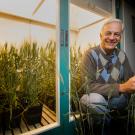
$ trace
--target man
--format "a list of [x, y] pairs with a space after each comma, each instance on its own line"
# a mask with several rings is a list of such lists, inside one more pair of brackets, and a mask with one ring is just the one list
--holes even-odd
[[[80, 101], [85, 112], [88, 108], [94, 108], [97, 112], [106, 114], [111, 112], [114, 110], [119, 111], [123, 110], [127, 107], [130, 95], [130, 93], [135, 91], [135, 76], [133, 76], [133, 73], [131, 69], [126, 55], [123, 51], [118, 49], [117, 46], [119, 43], [124, 29], [121, 20], [117, 19], [109, 19], [103, 26], [101, 30], [100, 37], [101, 41], [100, 45], [94, 48], [87, 50], [83, 58], [81, 72], [82, 70], [82, 78], [85, 84], [86, 84], [85, 91], [82, 96]], [[105, 118], [109, 121], [111, 119], [107, 118]]]

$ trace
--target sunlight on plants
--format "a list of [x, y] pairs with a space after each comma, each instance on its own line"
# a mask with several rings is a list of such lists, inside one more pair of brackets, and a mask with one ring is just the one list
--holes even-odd
[[[7, 123], [8, 123], [5, 119], [6, 116], [2, 116], [3, 118], [2, 123], [4, 123], [8, 126], [12, 127], [12, 122], [14, 118], [24, 114], [34, 105], [40, 104], [43, 105], [43, 104], [47, 105], [50, 109], [54, 111], [56, 110], [55, 91], [56, 86], [55, 82], [56, 74], [56, 65], [55, 61], [56, 57], [56, 53], [55, 49], [57, 44], [53, 41], [49, 41], [48, 44], [41, 47], [37, 47], [39, 46], [37, 42], [29, 43], [31, 42], [25, 41], [20, 45], [20, 49], [18, 49], [13, 45], [9, 43], [1, 44], [0, 53], [0, 75], [1, 73], [0, 82], [0, 113], [3, 114], [9, 112], [9, 120], [8, 120], [10, 124], [6, 124]], [[16, 108], [20, 110], [18, 114], [14, 114], [14, 110], [16, 110]], [[42, 113], [42, 106], [41, 108], [41, 115]], [[13, 115], [18, 115], [16, 116]]]

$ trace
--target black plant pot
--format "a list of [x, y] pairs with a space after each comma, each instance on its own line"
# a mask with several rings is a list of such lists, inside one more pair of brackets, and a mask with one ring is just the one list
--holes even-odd
[[24, 118], [25, 120], [28, 125], [32, 125], [38, 123], [42, 122], [41, 121], [42, 113], [42, 109], [43, 105], [39, 104], [35, 105], [31, 107], [25, 112], [24, 113]]
[[12, 117], [10, 120], [10, 112], [8, 111], [3, 111], [2, 116], [2, 129], [5, 130], [13, 128], [17, 128], [20, 127], [21, 119], [21, 114], [22, 110], [17, 108], [18, 109], [14, 109], [12, 113]]

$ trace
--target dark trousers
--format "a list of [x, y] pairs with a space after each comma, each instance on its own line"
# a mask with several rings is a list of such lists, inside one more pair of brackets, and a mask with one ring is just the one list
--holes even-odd
[[[101, 95], [96, 93], [92, 93], [88, 95], [88, 94], [83, 95], [80, 101], [82, 106], [83, 111], [86, 112], [90, 111], [91, 114], [91, 110], [92, 110], [94, 122], [94, 130], [98, 132], [97, 128], [98, 130], [99, 128], [100, 134], [98, 133], [96, 134], [101, 135], [115, 135], [117, 132], [119, 135], [121, 131], [122, 132], [123, 129], [124, 135], [127, 135], [127, 115], [126, 108], [128, 104], [128, 96], [125, 94], [123, 94], [118, 97], [112, 98], [108, 101]], [[115, 129], [116, 133], [115, 134], [113, 132]], [[125, 115], [124, 117], [120, 115]], [[97, 116], [99, 117], [94, 117]], [[124, 119], [121, 118], [123, 117]], [[94, 112], [96, 113], [93, 113]]]

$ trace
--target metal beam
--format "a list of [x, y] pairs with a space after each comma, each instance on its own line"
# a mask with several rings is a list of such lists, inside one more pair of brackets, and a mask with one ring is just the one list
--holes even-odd
[[56, 28], [56, 25], [52, 24], [51, 24], [44, 22], [29, 18], [15, 15], [13, 14], [2, 12], [0, 12], [0, 18], [8, 19], [11, 20], [21, 22], [26, 23], [30, 24], [28, 23], [35, 25], [37, 25], [45, 27], [52, 28], [52, 29]]
[[106, 19], [107, 18], [103, 18], [99, 20], [92, 23], [79, 28], [79, 31], [88, 27], [95, 25], [100, 22]]
[[[30, 24], [36, 25], [49, 28], [54, 29], [56, 29], [56, 25], [55, 24], [51, 24], [41, 21], [40, 21], [33, 19], [20, 16], [15, 15], [13, 14], [2, 12], [0, 12], [0, 18], [8, 19], [11, 20], [20, 22]], [[70, 30], [76, 33], [76, 35], [79, 31], [77, 29], [71, 28]]]
[[41, 0], [40, 2], [35, 9], [32, 14], [33, 17], [40, 8], [45, 1], [46, 0]]

